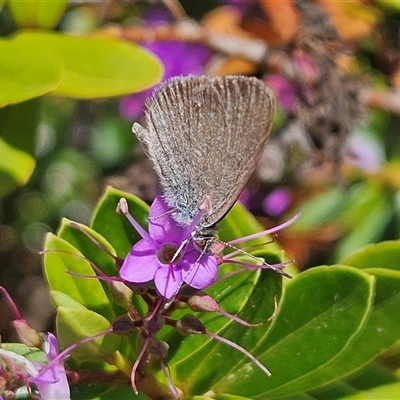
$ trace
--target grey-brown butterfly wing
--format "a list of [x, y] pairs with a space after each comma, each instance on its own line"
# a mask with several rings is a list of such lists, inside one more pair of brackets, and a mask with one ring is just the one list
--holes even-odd
[[273, 95], [263, 82], [255, 78], [239, 76], [214, 77], [204, 76], [196, 77], [190, 76], [173, 78], [162, 85], [156, 92], [148, 104], [146, 115], [147, 129], [135, 123], [133, 130], [144, 147], [158, 174], [166, 203], [175, 210], [174, 217], [180, 224], [187, 226], [199, 212], [198, 205], [208, 196], [211, 201], [211, 212], [203, 216], [199, 225], [204, 228], [214, 225], [226, 214], [233, 205], [252, 173], [261, 155], [270, 132], [275, 105]]

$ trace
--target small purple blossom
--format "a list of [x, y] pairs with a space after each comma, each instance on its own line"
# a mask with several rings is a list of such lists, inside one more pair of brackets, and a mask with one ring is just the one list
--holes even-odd
[[217, 261], [214, 255], [200, 252], [189, 238], [191, 232], [176, 223], [173, 219], [170, 211], [161, 196], [157, 196], [150, 208], [148, 233], [141, 229], [135, 221], [130, 220], [143, 238], [134, 245], [125, 259], [120, 271], [121, 278], [128, 282], [135, 283], [149, 282], [153, 280], [159, 294], [167, 299], [172, 298], [179, 290], [183, 282], [196, 289], [203, 289], [209, 286], [214, 281], [217, 271]]
[[379, 169], [383, 163], [384, 157], [382, 149], [379, 146], [377, 142], [367, 136], [360, 133], [354, 133], [348, 138], [349, 155], [350, 161], [366, 172], [373, 172]]
[[291, 202], [291, 195], [288, 189], [280, 187], [274, 190], [267, 195], [263, 202], [263, 208], [266, 213], [272, 216], [278, 216], [285, 212], [289, 206]]
[[301, 77], [301, 81], [307, 85], [312, 85], [316, 82], [320, 80], [321, 74], [320, 70], [314, 59], [308, 54], [304, 51], [296, 48], [293, 52], [293, 62], [297, 72]]
[[278, 101], [282, 108], [286, 112], [291, 112], [294, 110], [294, 106], [296, 98], [296, 89], [294, 83], [283, 77], [277, 74], [271, 74], [264, 79], [266, 83], [273, 91], [278, 100]]
[[43, 350], [48, 358], [49, 367], [45, 366], [38, 376], [32, 378], [31, 381], [36, 385], [43, 400], [66, 399], [70, 399], [70, 391], [64, 366], [62, 360], [57, 360], [57, 362], [53, 362], [58, 355], [58, 342], [56, 337], [52, 333], [48, 333], [43, 345]]
[[[160, 59], [164, 67], [163, 81], [175, 76], [184, 75], [201, 75], [204, 71], [204, 67], [211, 55], [211, 51], [202, 44], [192, 43], [187, 43], [175, 41], [164, 41], [160, 42], [142, 43], [143, 47], [148, 50]], [[119, 108], [121, 115], [128, 120], [134, 119], [140, 115], [142, 111], [144, 102], [153, 92], [155, 88], [151, 88], [125, 97], [121, 100]]]
[[62, 357], [58, 357], [58, 343], [56, 338], [51, 332], [46, 335], [36, 332], [22, 317], [15, 303], [5, 288], [0, 285], [0, 291], [8, 302], [15, 315], [15, 319], [13, 323], [18, 335], [24, 344], [30, 347], [41, 347], [47, 358], [47, 364], [33, 363], [21, 355], [0, 348], [0, 359], [5, 359], [9, 366], [13, 364], [22, 368], [23, 377], [26, 382], [30, 382], [36, 385], [40, 395], [40, 400], [70, 400], [70, 391]]
[[[159, 58], [163, 65], [164, 69], [163, 81], [175, 76], [184, 75], [201, 75], [204, 71], [204, 67], [212, 55], [212, 51], [207, 47], [199, 43], [187, 43], [180, 41], [159, 41], [157, 42], [148, 42], [140, 44], [145, 48]], [[137, 118], [142, 112], [144, 101], [153, 94], [154, 88], [150, 88], [141, 92], [133, 94], [122, 99], [119, 106], [120, 114], [125, 118], [129, 120]], [[153, 26], [162, 23], [168, 23], [171, 19], [168, 10], [157, 8], [147, 14], [144, 18], [148, 26]]]
[[19, 366], [21, 371], [25, 374], [27, 381], [35, 384], [39, 392], [40, 400], [70, 400], [70, 391], [64, 367], [62, 361], [52, 362], [58, 355], [58, 347], [57, 340], [53, 334], [49, 333], [45, 339], [44, 346], [44, 351], [47, 357], [49, 367], [46, 365], [36, 363], [34, 364], [21, 355], [0, 348], [0, 358], [4, 359], [7, 363]]

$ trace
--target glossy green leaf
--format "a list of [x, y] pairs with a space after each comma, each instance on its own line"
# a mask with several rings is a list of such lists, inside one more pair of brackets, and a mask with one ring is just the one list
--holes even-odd
[[340, 261], [341, 264], [356, 267], [361, 269], [370, 268], [384, 268], [396, 270], [400, 271], [400, 241], [396, 240], [397, 241], [388, 241], [369, 245], [347, 256]]
[[59, 55], [47, 47], [42, 47], [39, 52], [37, 47], [22, 40], [18, 35], [9, 39], [0, 39], [0, 51], [1, 55], [0, 60], [0, 85], [1, 89], [0, 94], [0, 107], [4, 107], [5, 105], [18, 103], [47, 93], [57, 88], [61, 82], [64, 70], [64, 65], [62, 60]]
[[373, 400], [377, 399], [381, 400], [398, 400], [400, 397], [400, 382], [395, 382], [397, 383], [392, 383], [387, 385], [383, 385], [368, 391], [364, 391], [347, 396], [340, 399], [341, 400]]
[[[62, 306], [57, 309], [56, 323], [58, 338], [62, 349], [76, 343], [83, 338], [87, 338], [110, 329], [110, 322], [102, 316], [85, 308], [81, 309]], [[117, 351], [120, 341], [120, 337], [114, 334], [107, 334], [78, 346], [71, 351], [71, 355], [77, 360], [82, 361], [97, 361], [110, 360], [114, 357], [112, 355]]]
[[40, 115], [42, 103], [40, 99], [36, 98], [24, 102], [8, 106], [0, 109], [0, 136], [10, 145], [23, 151], [32, 156], [34, 156], [36, 148], [36, 133], [38, 129], [40, 121]]
[[22, 28], [38, 28], [51, 29], [55, 27], [63, 14], [69, 1], [65, 0], [50, 1], [46, 0], [25, 1], [17, 0], [8, 0], [8, 7], [15, 24]]
[[[357, 389], [350, 385], [346, 381], [340, 380], [335, 381], [335, 382], [318, 389], [310, 390], [312, 391], [307, 392], [308, 398], [305, 399], [320, 400], [336, 400], [340, 398], [357, 392]], [[292, 396], [282, 398], [282, 400], [292, 400]], [[301, 397], [298, 398], [301, 399]]]
[[369, 269], [365, 271], [375, 277], [375, 293], [373, 301], [372, 310], [367, 320], [359, 334], [354, 337], [349, 346], [348, 346], [321, 369], [312, 373], [308, 379], [304, 377], [303, 381], [308, 382], [317, 382], [321, 385], [328, 383], [353, 372], [365, 365], [386, 351], [400, 339], [400, 323], [398, 319], [397, 312], [400, 308], [400, 272], [396, 272], [388, 270], [374, 269]]
[[319, 195], [303, 203], [297, 210], [301, 213], [301, 217], [291, 229], [298, 231], [304, 230], [315, 229], [315, 227], [327, 222], [338, 216], [345, 206], [345, 198], [341, 189], [334, 187]]
[[50, 292], [51, 298], [56, 308], [63, 306], [71, 308], [74, 308], [85, 309], [85, 306], [84, 306], [73, 298], [62, 292], [54, 290], [53, 290], [51, 291]]
[[340, 219], [343, 221], [348, 221], [353, 220], [350, 233], [346, 235], [339, 244], [336, 250], [336, 258], [338, 260], [364, 246], [379, 239], [393, 215], [393, 210], [388, 200], [381, 190], [377, 190], [372, 186], [369, 191], [364, 194], [366, 198], [362, 203], [358, 204], [357, 213], [351, 206]]
[[344, 197], [346, 203], [346, 207], [341, 214], [338, 219], [343, 226], [350, 229], [354, 227], [357, 228], [361, 219], [368, 215], [369, 211], [373, 208], [376, 203], [379, 204], [386, 197], [384, 189], [379, 185], [368, 182], [359, 182], [348, 189]]
[[[174, 332], [171, 336], [162, 338], [170, 344], [169, 354], [171, 357], [168, 362], [175, 382], [186, 394], [201, 394], [211, 389], [213, 383], [230, 374], [237, 364], [247, 358], [243, 354], [229, 346], [207, 337], [192, 335], [184, 339]], [[243, 273], [234, 275], [211, 286], [207, 291], [218, 303], [220, 308], [243, 319], [252, 323], [258, 323], [267, 321], [274, 311], [274, 298], [279, 298], [281, 290], [281, 283], [282, 277], [271, 271], [265, 271], [253, 273]], [[199, 316], [209, 332], [215, 333], [232, 341], [238, 343], [250, 352], [268, 327], [267, 323], [257, 327], [246, 327], [216, 313], [208, 313]]]
[[[249, 400], [249, 399], [245, 397], [227, 394], [221, 394], [223, 395], [218, 395], [214, 397], [213, 397], [209, 399], [218, 400]], [[204, 398], [200, 396], [196, 396], [192, 399], [195, 400], [200, 400]], [[204, 399], [207, 399], [205, 396]]]
[[109, 276], [117, 276], [118, 273], [115, 261], [107, 252], [115, 255], [115, 250], [108, 242], [108, 241], [97, 232], [83, 224], [76, 223], [67, 219], [63, 219], [58, 234], [59, 237], [65, 240], [72, 245], [78, 250], [87, 258], [93, 262], [102, 272]]
[[141, 237], [128, 221], [124, 215], [117, 214], [116, 209], [118, 203], [122, 196], [127, 199], [129, 210], [131, 214], [141, 226], [147, 229], [148, 206], [142, 201], [135, 196], [129, 194], [111, 187], [107, 187], [105, 192], [97, 204], [92, 217], [91, 228], [98, 232], [109, 241], [114, 248], [118, 256], [125, 257], [131, 248]]
[[123, 95], [143, 90], [157, 83], [162, 75], [162, 68], [159, 62], [151, 55], [137, 45], [116, 39], [72, 36], [53, 32], [26, 31], [17, 35], [15, 39], [19, 44], [39, 53], [45, 50], [61, 58], [64, 64], [64, 73], [60, 82], [53, 94], [78, 98], [94, 98]]
[[92, 382], [88, 383], [81, 383], [75, 384], [71, 382], [70, 387], [71, 400], [88, 400], [88, 399], [92, 400], [99, 399], [105, 393], [110, 392], [110, 384], [106, 382]]
[[0, 181], [2, 183], [0, 190], [0, 195], [4, 195], [10, 191], [15, 187], [24, 183], [28, 180], [32, 173], [36, 163], [34, 158], [25, 152], [22, 151], [9, 145], [5, 141], [0, 138]]
[[350, 345], [355, 337], [362, 329], [371, 310], [374, 285], [374, 278], [351, 267], [332, 266], [315, 268], [301, 274], [286, 286], [278, 313], [271, 326], [262, 339], [258, 342], [253, 354], [271, 370], [272, 376], [268, 378], [248, 361], [212, 388], [217, 393], [230, 393], [255, 398], [281, 397], [295, 394], [319, 385], [319, 379], [313, 380], [312, 377], [315, 372], [321, 370]]
[[364, 367], [348, 377], [347, 377], [342, 380], [350, 386], [354, 388], [353, 393], [356, 391], [368, 390], [375, 387], [379, 386], [384, 385], [398, 381], [395, 370], [393, 370], [380, 364], [380, 359], [378, 359]]
[[98, 384], [92, 383], [88, 384], [72, 385], [71, 388], [71, 400], [88, 400], [86, 399], [94, 400], [149, 400], [151, 399], [140, 391], [137, 395], [133, 393], [131, 385], [119, 386], [115, 387], [114, 385], [110, 388], [110, 384], [106, 383]]
[[81, 276], [72, 276], [66, 273], [67, 270], [79, 275], [90, 276], [96, 277], [96, 275], [87, 259], [76, 249], [64, 240], [50, 233], [46, 237], [45, 245], [44, 266], [44, 273], [51, 290], [55, 291], [59, 291], [66, 294], [86, 307], [97, 312], [105, 317], [110, 321], [114, 319], [114, 314], [106, 294], [99, 280], [94, 278], [88, 278]]
[[337, 224], [345, 235], [338, 245], [334, 259], [338, 260], [350, 253], [380, 238], [388, 223], [393, 216], [393, 209], [386, 191], [382, 186], [368, 182], [360, 182], [345, 190], [343, 189], [333, 188], [314, 198], [304, 203], [299, 209], [301, 213], [301, 217], [291, 229], [299, 231], [312, 229], [325, 223]]
[[1, 346], [2, 349], [13, 352], [24, 357], [28, 360], [32, 362], [47, 363], [47, 357], [45, 353], [41, 350], [37, 348], [32, 348], [25, 345], [21, 343], [2, 343]]
[[35, 165], [34, 152], [36, 144], [36, 134], [38, 127], [41, 102], [37, 99], [33, 99], [21, 103], [0, 108], [0, 153], [3, 157], [0, 158], [0, 196], [6, 194], [17, 187], [26, 183], [31, 175]]

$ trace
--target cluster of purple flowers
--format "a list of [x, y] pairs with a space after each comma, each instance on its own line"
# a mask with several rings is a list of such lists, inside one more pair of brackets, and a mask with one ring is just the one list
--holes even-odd
[[[177, 391], [168, 375], [165, 362], [167, 344], [158, 341], [155, 336], [164, 324], [172, 326], [184, 335], [193, 334], [203, 334], [237, 349], [248, 357], [268, 375], [269, 371], [253, 356], [240, 346], [224, 338], [207, 331], [205, 326], [191, 313], [176, 321], [169, 317], [175, 301], [184, 302], [194, 311], [217, 312], [239, 323], [250, 326], [250, 324], [219, 309], [217, 303], [202, 291], [211, 285], [216, 280], [218, 265], [227, 262], [239, 265], [241, 270], [259, 268], [270, 269], [287, 276], [282, 270], [287, 262], [271, 265], [254, 258], [252, 265], [234, 259], [235, 255], [242, 252], [236, 251], [226, 255], [219, 254], [226, 246], [231, 247], [242, 241], [278, 231], [293, 222], [297, 216], [285, 223], [272, 229], [226, 243], [216, 240], [211, 247], [212, 251], [196, 248], [193, 237], [199, 218], [195, 218], [192, 224], [187, 227], [180, 226], [172, 217], [172, 213], [161, 196], [157, 196], [150, 208], [147, 233], [129, 213], [126, 199], [121, 199], [116, 211], [125, 215], [142, 238], [132, 248], [124, 260], [119, 272], [121, 278], [129, 285], [146, 284], [145, 289], [141, 286], [139, 291], [146, 293], [146, 301], [149, 307], [148, 313], [143, 319], [131, 312], [131, 321], [127, 324], [137, 327], [143, 338], [144, 343], [132, 370], [131, 380], [133, 388], [137, 391], [135, 382], [137, 369], [146, 351], [158, 359], [165, 375], [171, 391], [176, 395]], [[114, 324], [114, 332], [127, 329], [125, 318], [123, 323]]]
[[6, 399], [17, 398], [17, 393], [22, 389], [28, 393], [32, 393], [31, 384], [36, 389], [35, 398], [42, 400], [70, 400], [70, 390], [65, 369], [63, 363], [63, 357], [59, 357], [58, 344], [57, 338], [52, 333], [40, 334], [33, 329], [21, 316], [15, 304], [6, 290], [0, 286], [0, 290], [6, 298], [16, 315], [16, 318], [13, 323], [19, 336], [24, 343], [30, 347], [37, 347], [42, 350], [46, 358], [46, 362], [32, 362], [26, 357], [17, 353], [0, 347], [0, 400]]
[[[125, 214], [134, 227], [143, 238], [135, 244], [125, 259], [120, 270], [120, 276], [124, 281], [132, 283], [144, 283], [153, 281], [159, 295], [167, 301], [177, 295], [184, 284], [198, 290], [205, 289], [213, 283], [217, 275], [218, 265], [231, 258], [217, 254], [227, 246], [249, 239], [248, 237], [237, 239], [233, 242], [226, 243], [217, 241], [213, 247], [213, 251], [198, 250], [192, 239], [194, 228], [193, 224], [186, 228], [179, 225], [173, 218], [170, 210], [161, 196], [157, 196], [150, 209], [149, 218], [149, 232], [145, 231], [130, 215], [125, 201], [120, 202], [119, 211]], [[283, 274], [284, 263], [273, 265], [262, 263], [257, 267], [272, 269]], [[261, 236], [282, 228], [288, 224], [286, 223], [271, 230], [261, 232], [255, 236]], [[250, 269], [255, 267], [251, 264]]]
[[[174, 302], [185, 302], [192, 311], [216, 312], [246, 326], [252, 326], [248, 322], [220, 310], [216, 302], [202, 290], [211, 285], [216, 279], [218, 267], [223, 261], [239, 265], [243, 269], [265, 268], [272, 269], [284, 275], [283, 268], [287, 263], [270, 265], [254, 258], [255, 264], [248, 265], [234, 259], [234, 252], [223, 256], [217, 253], [227, 245], [233, 246], [243, 240], [275, 232], [290, 224], [293, 220], [267, 231], [227, 243], [215, 241], [211, 251], [200, 250], [194, 243], [193, 234], [202, 212], [198, 216], [189, 227], [183, 227], [176, 223], [162, 197], [158, 195], [150, 208], [148, 233], [130, 215], [125, 199], [121, 199], [117, 210], [125, 215], [142, 237], [133, 247], [124, 260], [120, 269], [120, 277], [116, 278], [101, 277], [112, 285], [122, 284], [121, 280], [144, 298], [148, 306], [148, 312], [141, 318], [133, 308], [130, 299], [127, 300], [127, 314], [118, 317], [106, 331], [81, 340], [59, 353], [56, 337], [52, 334], [40, 335], [23, 320], [7, 292], [3, 289], [1, 290], [15, 310], [16, 318], [14, 325], [22, 340], [26, 343], [29, 336], [28, 346], [41, 347], [48, 362], [34, 364], [24, 357], [11, 351], [0, 348], [0, 376], [6, 373], [9, 389], [0, 391], [0, 396], [25, 387], [28, 392], [35, 390], [39, 398], [43, 400], [59, 399], [66, 400], [70, 399], [70, 391], [63, 361], [75, 347], [111, 333], [125, 335], [137, 329], [143, 340], [138, 356], [131, 369], [131, 382], [133, 389], [137, 393], [137, 373], [140, 369], [141, 361], [151, 356], [158, 360], [163, 371], [170, 391], [176, 399], [180, 396], [171, 379], [166, 363], [168, 345], [155, 337], [158, 332], [164, 325], [172, 326], [183, 335], [202, 334], [226, 344], [241, 352], [254, 362], [267, 376], [271, 373], [254, 356], [234, 342], [208, 331], [198, 318], [191, 314], [187, 314], [178, 320], [171, 319], [170, 315], [174, 308]], [[133, 294], [129, 289], [128, 298]]]
[[[157, 196], [150, 208], [148, 234], [130, 217], [135, 227], [142, 236], [142, 240], [135, 244], [125, 259], [120, 271], [121, 278], [127, 282], [138, 283], [153, 281], [159, 294], [168, 300], [177, 294], [183, 282], [196, 289], [203, 289], [212, 284], [217, 273], [217, 259], [215, 255], [206, 252], [200, 253], [193, 242], [189, 240], [191, 232], [179, 225], [174, 221], [168, 208], [161, 196]], [[180, 251], [182, 244], [184, 248]]]

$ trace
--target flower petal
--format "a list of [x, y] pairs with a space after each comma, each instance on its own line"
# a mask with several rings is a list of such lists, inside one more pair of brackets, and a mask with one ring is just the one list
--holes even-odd
[[24, 367], [30, 376], [34, 376], [38, 375], [39, 371], [36, 368], [33, 363], [28, 360], [24, 357], [20, 355], [10, 351], [6, 350], [0, 348], [0, 355], [3, 359], [8, 360], [9, 360], [14, 363], [16, 363]]
[[218, 268], [217, 261], [214, 255], [208, 254], [206, 253], [202, 254], [196, 249], [192, 249], [194, 250], [185, 254], [184, 261], [185, 265], [187, 262], [188, 264], [181, 267], [188, 272], [184, 276], [184, 281], [190, 286], [197, 289], [204, 289], [209, 286], [214, 282], [217, 272]]
[[158, 195], [153, 202], [150, 208], [149, 219], [149, 233], [152, 238], [159, 243], [176, 243], [180, 244], [184, 228], [177, 224], [172, 217], [171, 213], [171, 209], [167, 206], [164, 200], [161, 195]]
[[133, 283], [142, 283], [150, 281], [154, 278], [154, 275], [159, 266], [157, 258], [157, 248], [155, 248], [154, 243], [146, 240], [141, 240], [135, 244], [125, 259], [119, 273], [120, 277], [126, 281]]
[[70, 390], [64, 366], [62, 360], [57, 361], [53, 363], [51, 361], [57, 357], [58, 353], [58, 343], [56, 337], [49, 332], [44, 347], [49, 363], [48, 367], [45, 366], [43, 371], [37, 377], [30, 380], [35, 383], [39, 391], [41, 400], [52, 400], [56, 399], [65, 400], [70, 399]]
[[160, 294], [167, 299], [169, 299], [173, 297], [179, 289], [183, 282], [183, 277], [181, 268], [177, 268], [170, 265], [162, 265], [156, 272], [154, 278], [154, 282], [157, 289]]

